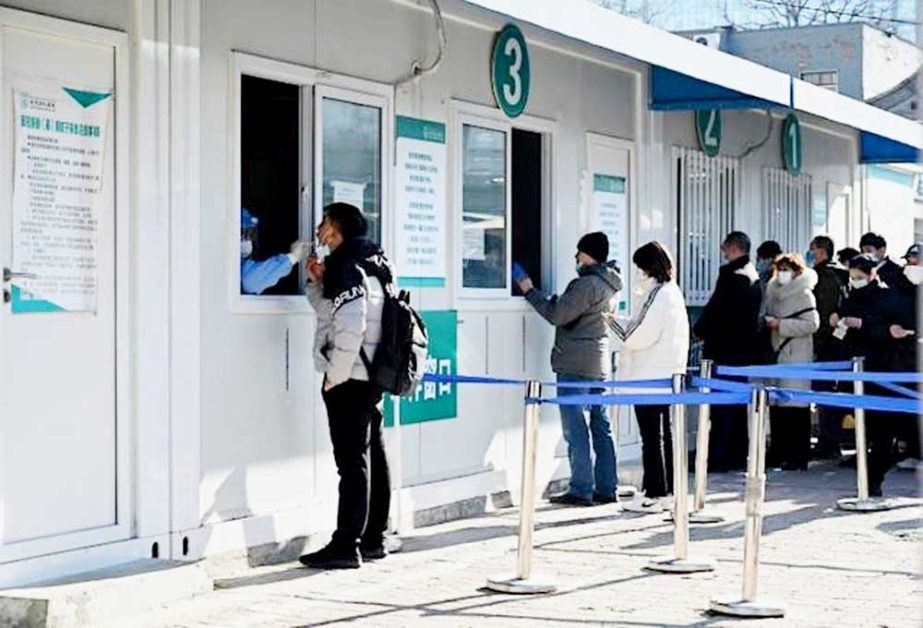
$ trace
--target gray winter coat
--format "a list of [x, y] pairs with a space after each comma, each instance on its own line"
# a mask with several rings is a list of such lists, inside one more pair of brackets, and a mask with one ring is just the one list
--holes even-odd
[[563, 294], [549, 297], [535, 288], [526, 295], [526, 299], [543, 318], [556, 327], [556, 336], [551, 358], [553, 371], [558, 374], [577, 376], [601, 380], [609, 377], [609, 357], [608, 326], [604, 316], [614, 313], [615, 298], [622, 286], [621, 278], [614, 269], [606, 265], [596, 265], [581, 272], [580, 276], [571, 282]]
[[[795, 364], [812, 362], [814, 357], [813, 344], [814, 333], [818, 330], [820, 322], [813, 290], [817, 283], [817, 275], [812, 269], [805, 269], [802, 274], [794, 278], [788, 285], [782, 286], [775, 277], [768, 283], [766, 314], [780, 319], [780, 328], [772, 331], [771, 338], [773, 349], [779, 352], [778, 364]], [[810, 382], [801, 380], [781, 380], [777, 385], [787, 388], [810, 390]]]

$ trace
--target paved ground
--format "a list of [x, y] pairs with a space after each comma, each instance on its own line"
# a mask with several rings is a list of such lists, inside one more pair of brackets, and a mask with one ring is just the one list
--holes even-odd
[[[524, 598], [491, 593], [482, 588], [488, 575], [513, 575], [518, 511], [512, 510], [420, 530], [405, 540], [405, 551], [355, 572], [319, 573], [291, 565], [247, 571], [219, 581], [216, 592], [124, 622], [134, 627], [173, 626], [336, 626], [350, 623], [366, 626], [654, 626], [729, 625], [738, 622], [707, 614], [708, 600], [737, 598], [741, 588], [743, 533], [742, 476], [713, 475], [710, 508], [728, 519], [722, 524], [692, 528], [692, 553], [718, 559], [717, 572], [687, 576], [651, 574], [642, 569], [649, 559], [672, 551], [672, 526], [661, 517], [623, 514], [614, 506], [577, 509], [550, 508], [543, 503], [537, 517], [535, 570], [553, 577], [561, 588], [556, 594]], [[845, 514], [832, 507], [836, 498], [852, 494], [854, 474], [828, 466], [805, 473], [775, 473], [770, 475], [761, 550], [760, 597], [782, 602], [788, 611], [785, 620], [748, 621], [747, 626], [923, 626], [923, 582], [921, 576], [923, 513], [914, 474], [891, 472], [885, 489], [898, 497], [896, 510], [874, 514]]]

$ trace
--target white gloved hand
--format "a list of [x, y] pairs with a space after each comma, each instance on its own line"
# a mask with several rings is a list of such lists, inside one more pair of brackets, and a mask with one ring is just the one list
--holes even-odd
[[310, 251], [310, 243], [299, 239], [292, 244], [288, 255], [293, 264], [294, 265], [299, 263], [307, 257]]

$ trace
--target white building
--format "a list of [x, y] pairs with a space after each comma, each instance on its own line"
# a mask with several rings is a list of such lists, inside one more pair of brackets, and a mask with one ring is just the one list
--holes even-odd
[[[855, 241], [868, 220], [860, 210], [860, 161], [915, 159], [923, 134], [909, 121], [582, 2], [491, 0], [441, 0], [447, 46], [436, 71], [400, 85], [415, 60], [426, 67], [440, 50], [430, 3], [411, 0], [81, 0], [5, 0], [0, 15], [0, 142], [0, 262], [16, 274], [4, 286], [11, 299], [0, 308], [0, 588], [153, 555], [191, 560], [287, 542], [333, 528], [337, 479], [311, 350], [314, 318], [294, 279], [269, 296], [242, 296], [239, 285], [239, 223], [242, 204], [260, 217], [262, 252], [284, 252], [295, 237], [310, 235], [322, 205], [335, 198], [359, 201], [377, 220], [381, 238], [438, 334], [436, 369], [496, 377], [547, 377], [552, 332], [510, 288], [509, 264], [518, 258], [550, 289], [562, 290], [571, 277], [577, 237], [601, 224], [611, 231], [628, 278], [630, 251], [650, 239], [662, 239], [677, 253], [681, 282], [691, 306], [703, 304], [718, 268], [720, 239], [732, 226], [803, 251], [812, 232], [831, 232], [838, 242]], [[402, 409], [402, 514], [426, 521], [483, 508], [494, 496], [519, 498], [522, 389], [466, 387], [423, 391], [427, 399]], [[556, 412], [549, 409], [541, 420], [539, 481], [542, 487], [568, 473]], [[492, 89], [491, 58], [497, 34], [509, 22], [520, 26], [528, 43], [501, 47], [497, 73], [510, 108], [525, 103], [525, 113], [512, 119], [499, 108]], [[620, 455], [626, 479], [638, 455], [634, 423], [624, 411], [619, 422]], [[725, 108], [719, 120], [703, 113], [698, 138], [691, 108]], [[793, 104], [800, 125], [782, 124]], [[783, 128], [787, 139], [790, 170], [783, 160]]]

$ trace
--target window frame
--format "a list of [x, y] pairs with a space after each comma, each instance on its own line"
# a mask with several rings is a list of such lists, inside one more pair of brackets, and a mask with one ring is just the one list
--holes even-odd
[[[828, 70], [805, 70], [799, 72], [799, 79], [820, 88], [827, 89], [836, 93], [839, 93], [839, 69], [830, 69]], [[828, 74], [833, 76], [835, 82], [831, 83], [820, 83], [810, 80], [805, 76], [815, 76], [828, 75]]]
[[[541, 229], [543, 240], [542, 265], [545, 289], [550, 291], [555, 284], [554, 260], [556, 244], [553, 226], [556, 209], [553, 180], [554, 172], [554, 148], [558, 125], [557, 121], [528, 115], [510, 119], [500, 109], [459, 100], [451, 100], [450, 107], [448, 138], [451, 147], [448, 152], [448, 172], [451, 188], [448, 195], [451, 205], [450, 227], [454, 256], [448, 272], [454, 292], [453, 302], [458, 311], [527, 311], [531, 308], [523, 296], [512, 296], [511, 264], [513, 227], [512, 214], [512, 133], [513, 128], [542, 134], [542, 188]], [[471, 288], [463, 286], [463, 190], [464, 124], [503, 132], [506, 140], [506, 231], [507, 272], [505, 288]]]
[[228, 134], [230, 138], [228, 196], [228, 226], [226, 255], [229, 262], [228, 283], [229, 311], [236, 314], [314, 314], [304, 295], [248, 295], [240, 293], [240, 265], [236, 262], [240, 256], [241, 156], [241, 82], [244, 75], [296, 85], [300, 90], [300, 170], [299, 237], [312, 240], [322, 201], [322, 160], [322, 120], [316, 106], [321, 96], [335, 94], [337, 99], [381, 108], [381, 244], [386, 248], [391, 245], [393, 224], [392, 175], [388, 157], [393, 153], [393, 137], [394, 87], [387, 85], [232, 50], [230, 54]]

